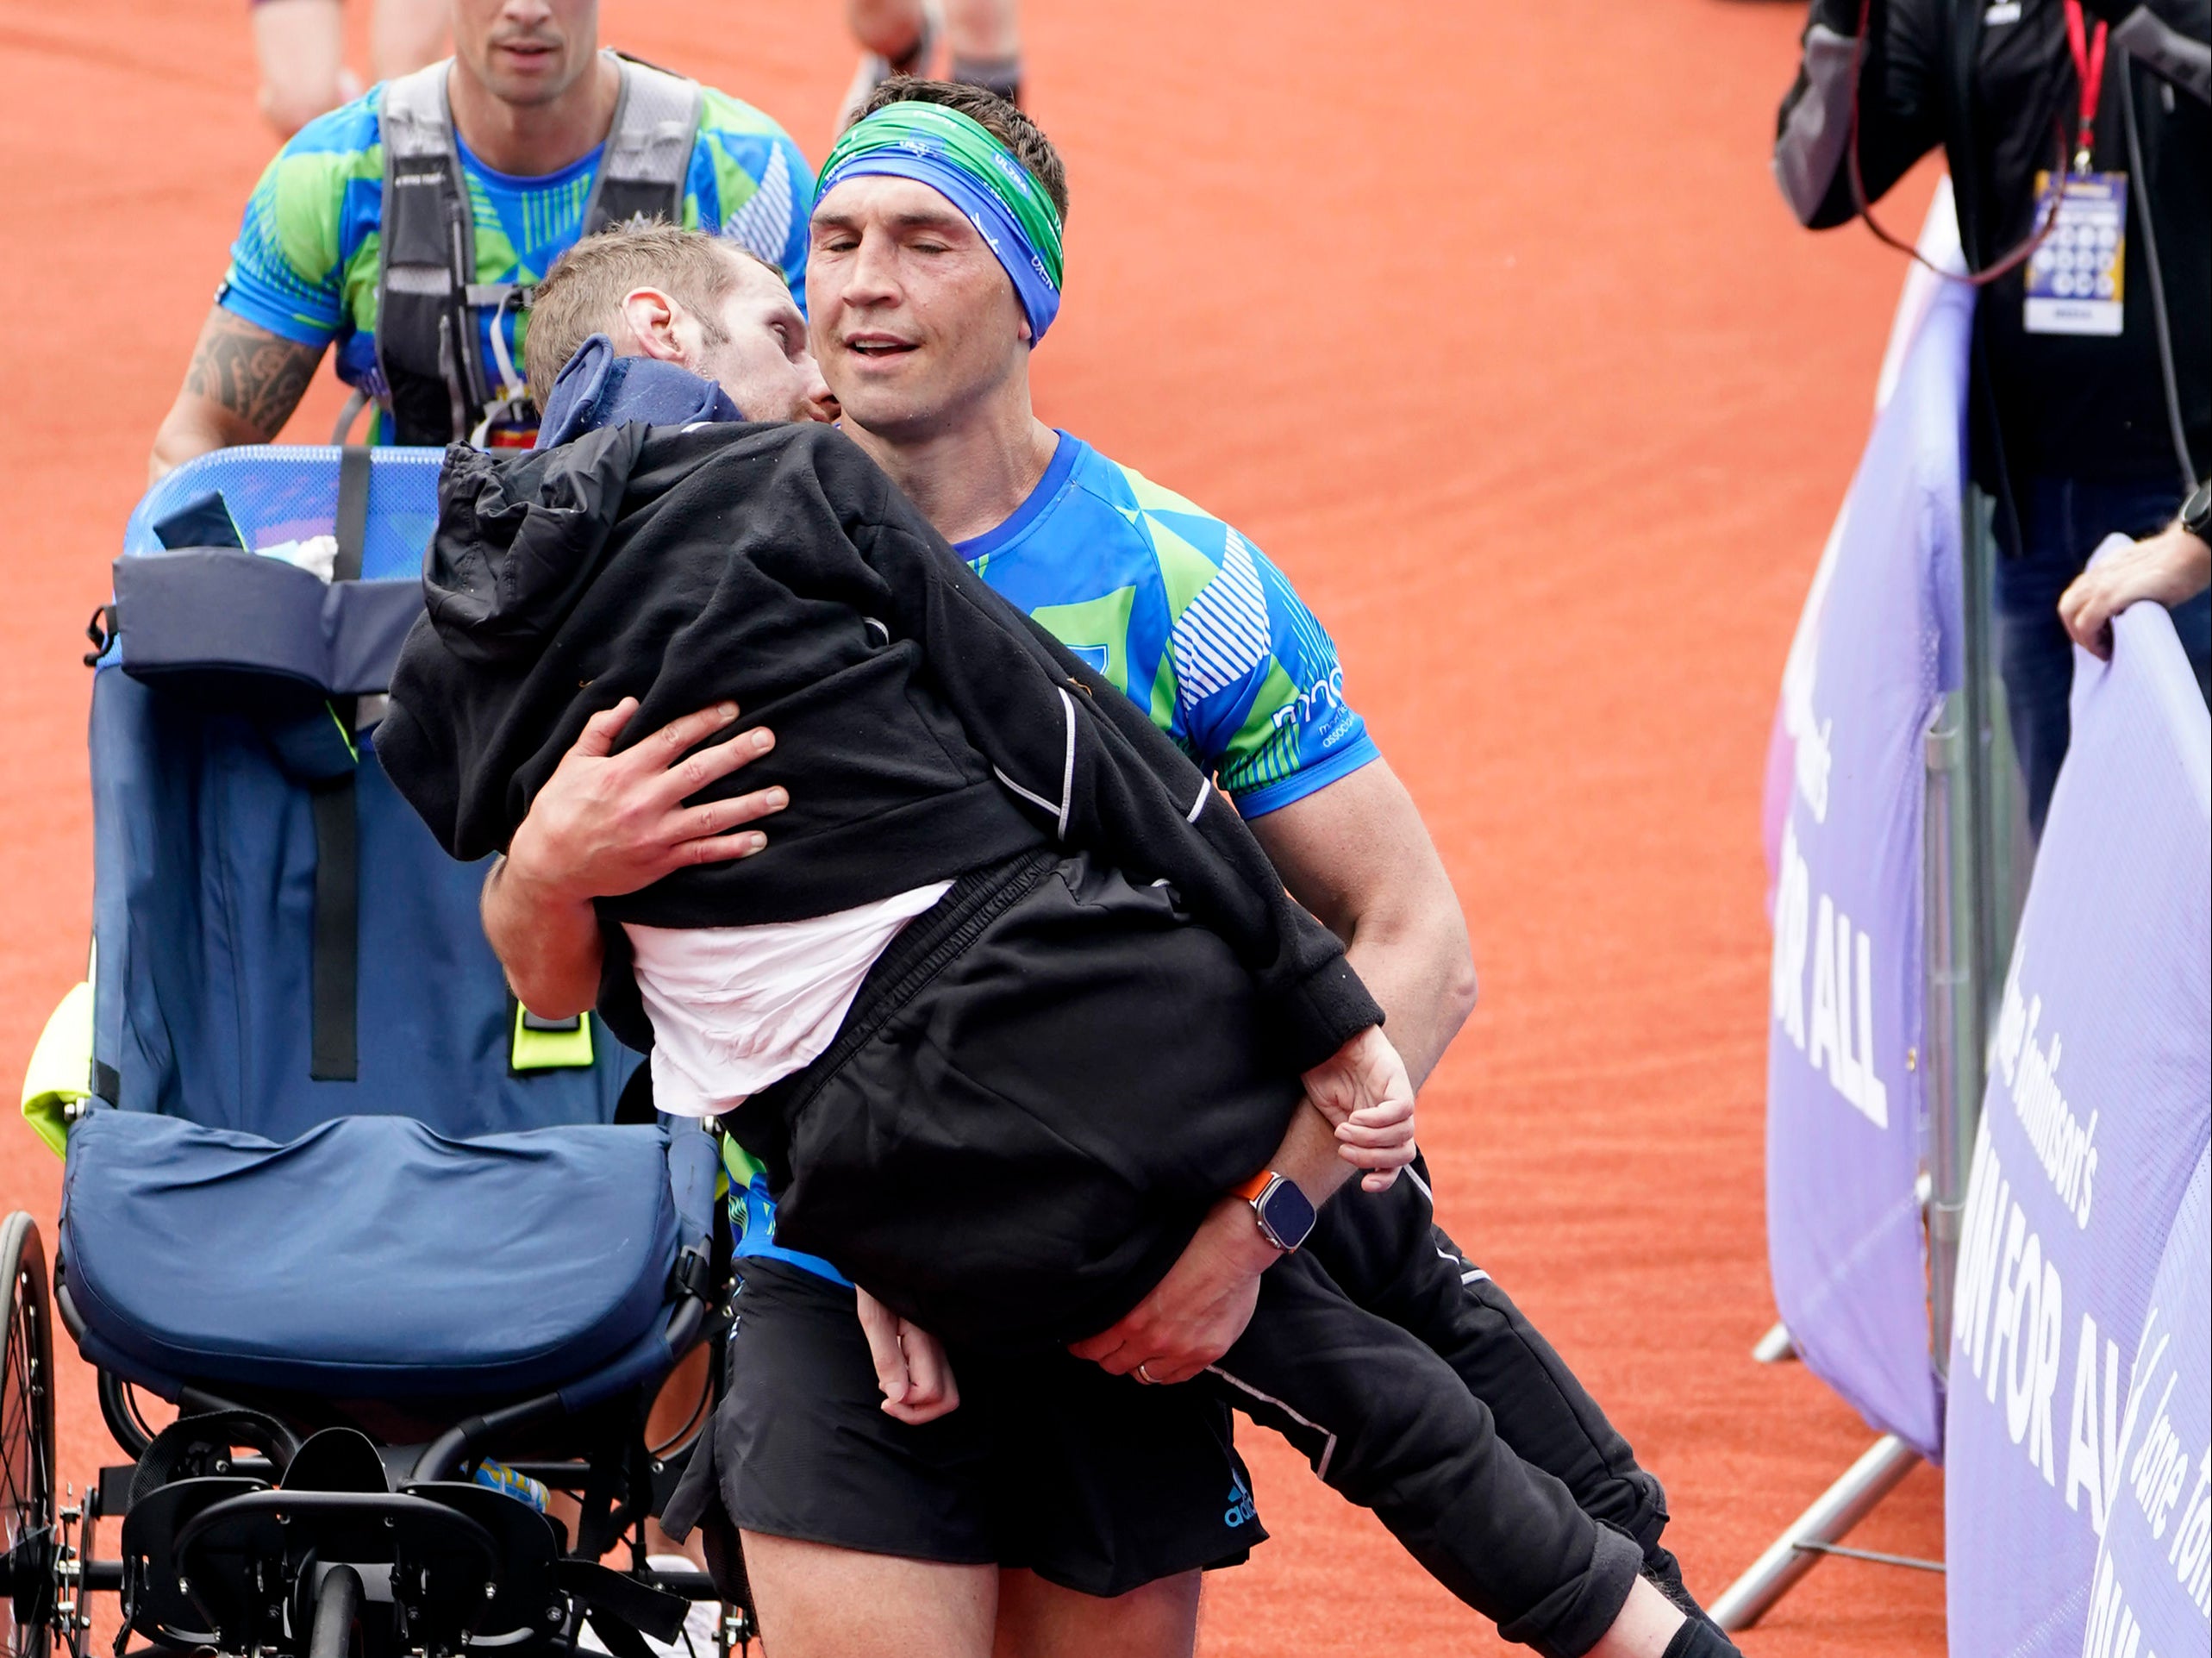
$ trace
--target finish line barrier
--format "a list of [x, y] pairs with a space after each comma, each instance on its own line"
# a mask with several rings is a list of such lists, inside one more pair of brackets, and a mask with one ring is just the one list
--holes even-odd
[[1921, 935], [1927, 735], [1946, 692], [1962, 684], [1959, 585], [1964, 521], [1965, 385], [1972, 296], [1949, 285], [1920, 318], [1892, 398], [1879, 416], [1844, 507], [1811, 630], [1785, 672], [1780, 724], [1788, 740], [1789, 783], [1774, 859], [1766, 1171], [1770, 1264], [1778, 1307], [1799, 1357], [1877, 1428], [1896, 1434], [1924, 1457], [1940, 1454], [1942, 1407], [1929, 1347], [1919, 1175], [1925, 1154], [1926, 953]]
[[[1915, 266], [1897, 310], [1872, 433], [1817, 571], [1787, 666], [1768, 763], [1765, 822], [1774, 934], [1769, 1040], [1766, 1198], [1771, 1275], [1783, 1323], [1758, 1356], [1795, 1353], [1883, 1436], [1713, 1606], [1721, 1628], [1747, 1629], [1920, 1460], [1940, 1454], [1943, 1405], [1929, 1323], [1928, 1202], [1964, 1195], [1956, 1111], [1956, 1014], [1974, 1012], [1971, 925], [1954, 926], [1951, 867], [1978, 866], [1953, 846], [1953, 827], [1971, 824], [1963, 785], [1967, 670], [1965, 401], [1972, 291]], [[1931, 207], [1921, 247], [1935, 266], [1962, 269], [1947, 183]], [[1928, 1184], [1930, 1170], [1953, 1171], [1950, 1186]]]
[[[2099, 1570], [2112, 1574], [2099, 1606], [2100, 1651], [2137, 1652], [2110, 1640], [2121, 1611], [2160, 1587], [2154, 1567], [2175, 1537], [2140, 1536], [2127, 1519], [2103, 1569], [2096, 1551], [2115, 1516], [2151, 1505], [2170, 1529], [2176, 1504], [2203, 1499], [2206, 1371], [2202, 1167], [2212, 1124], [2212, 720], [2165, 610], [2140, 603], [2116, 619], [2111, 662], [2076, 651], [2071, 745], [2059, 778], [1996, 1019], [1959, 1267], [1949, 1369], [1946, 1510], [1949, 1615], [1953, 1651], [2071, 1658], [2084, 1650]], [[2197, 1283], [2194, 1310], [2167, 1302], [2162, 1321], [2146, 1318], [2163, 1254]], [[2193, 1238], [2169, 1246], [2193, 1179], [2199, 1182]], [[2200, 1615], [2193, 1647], [2157, 1646], [2171, 1658], [2207, 1649]]]

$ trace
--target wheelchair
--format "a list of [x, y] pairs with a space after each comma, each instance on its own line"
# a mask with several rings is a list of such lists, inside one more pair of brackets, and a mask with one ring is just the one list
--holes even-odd
[[[516, 1005], [480, 932], [480, 868], [452, 863], [377, 767], [374, 727], [401, 639], [421, 608], [420, 562], [435, 518], [439, 452], [263, 447], [203, 456], [159, 482], [129, 518], [114, 594], [91, 627], [95, 918], [90, 969], [46, 1028], [25, 1085], [25, 1115], [66, 1160], [52, 1279], [30, 1216], [0, 1226], [8, 1303], [0, 1352], [0, 1658], [88, 1658], [95, 1593], [119, 1597], [116, 1656], [188, 1649], [291, 1658], [444, 1658], [492, 1649], [510, 1658], [584, 1650], [634, 1658], [694, 1644], [683, 1628], [695, 1602], [720, 1605], [713, 1644], [726, 1655], [753, 1637], [740, 1561], [716, 1558], [715, 1574], [654, 1568], [643, 1542], [710, 1417], [720, 1353], [684, 1430], [657, 1446], [644, 1433], [653, 1395], [684, 1356], [726, 1332], [733, 1282], [717, 1204], [720, 1142], [699, 1123], [654, 1117], [637, 1064], [593, 1017], [548, 1023]], [[63, 1501], [54, 1472], [53, 1320], [96, 1371], [102, 1415], [125, 1457]], [[178, 1413], [157, 1432], [147, 1421], [148, 1394]], [[114, 1555], [99, 1555], [101, 1523], [121, 1523]]]

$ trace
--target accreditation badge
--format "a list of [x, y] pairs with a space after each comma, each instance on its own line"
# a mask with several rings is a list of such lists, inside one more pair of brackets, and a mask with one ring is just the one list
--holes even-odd
[[[2026, 270], [2025, 328], [2029, 334], [2114, 336], [2121, 334], [2124, 308], [2123, 278], [2128, 184], [2125, 173], [2078, 172], [2065, 176], [2050, 234], [2033, 254]], [[2037, 219], [2051, 212], [2052, 176], [2046, 172], [2036, 175]]]

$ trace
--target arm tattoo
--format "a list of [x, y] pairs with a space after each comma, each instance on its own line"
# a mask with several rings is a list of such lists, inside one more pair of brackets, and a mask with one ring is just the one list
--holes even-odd
[[218, 308], [211, 313], [197, 342], [185, 381], [185, 391], [216, 404], [264, 439], [273, 439], [296, 409], [309, 383], [325, 348], [288, 341]]

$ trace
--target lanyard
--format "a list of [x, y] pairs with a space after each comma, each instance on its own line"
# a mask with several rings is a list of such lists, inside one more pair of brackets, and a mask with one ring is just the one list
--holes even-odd
[[2092, 37], [2087, 30], [2081, 0], [2064, 0], [2068, 44], [2077, 70], [2080, 92], [2079, 119], [2074, 169], [2078, 174], [2090, 172], [2096, 115], [2099, 103], [2105, 65], [2108, 23], [2100, 18]]

